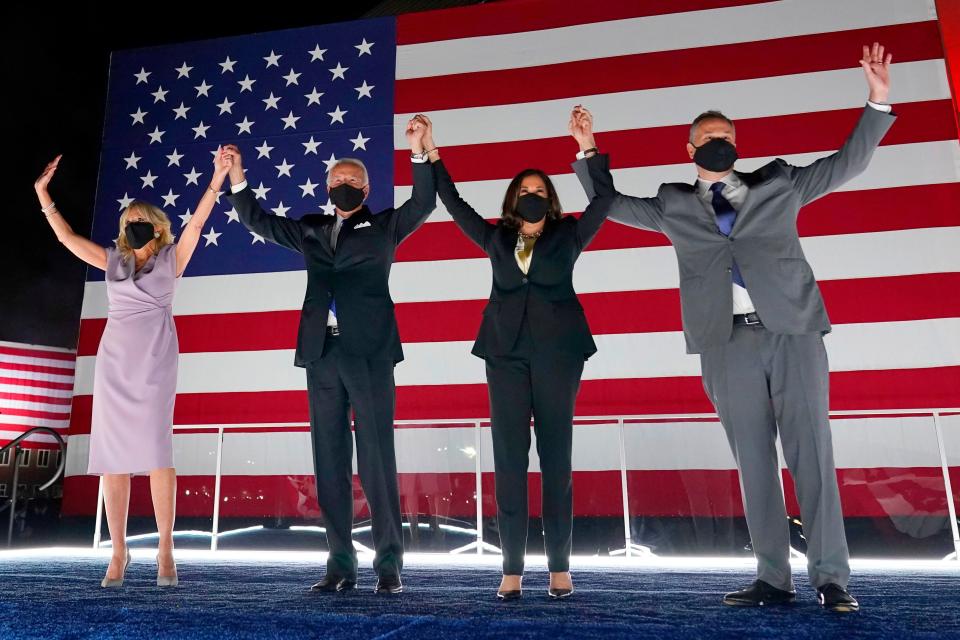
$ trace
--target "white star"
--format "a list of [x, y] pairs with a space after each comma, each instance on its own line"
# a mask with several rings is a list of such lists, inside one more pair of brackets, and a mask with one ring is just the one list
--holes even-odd
[[248, 73], [243, 80], [237, 82], [241, 86], [240, 92], [247, 91], [252, 91], [252, 87], [256, 80], [250, 78]]
[[344, 123], [343, 117], [348, 111], [342, 111], [338, 105], [333, 113], [329, 111], [327, 115], [331, 116], [331, 124], [337, 122]]
[[271, 91], [269, 98], [261, 100], [266, 104], [265, 110], [274, 109], [278, 109], [278, 102], [282, 97], [276, 97]]
[[135, 152], [131, 152], [130, 156], [124, 159], [126, 163], [125, 169], [133, 168], [138, 170], [138, 166], [137, 164], [141, 158], [135, 155]]
[[142, 188], [148, 188], [146, 187], [154, 188], [154, 183], [157, 178], [158, 177], [153, 175], [148, 169], [148, 173], [144, 176], [139, 177], [143, 183]]
[[162, 142], [162, 137], [165, 133], [165, 131], [160, 131], [159, 127], [155, 127], [155, 129], [152, 133], [148, 134], [150, 138], [150, 144], [153, 144], [155, 142], [159, 143]]
[[272, 66], [276, 66], [279, 68], [278, 62], [282, 55], [283, 54], [276, 54], [272, 49], [269, 56], [263, 58], [266, 62], [266, 69]]
[[317, 153], [317, 148], [322, 142], [314, 140], [313, 136], [311, 135], [309, 142], [301, 143], [305, 148], [304, 156], [305, 155], [312, 153], [316, 155]]
[[136, 84], [144, 83], [148, 83], [148, 77], [152, 72], [146, 71], [142, 66], [140, 72], [133, 75], [137, 78]]
[[265, 187], [261, 180], [259, 187], [251, 189], [258, 199], [265, 200], [267, 192], [272, 189], [268, 187]]
[[302, 197], [306, 197], [308, 195], [315, 198], [315, 191], [316, 187], [321, 186], [317, 183], [312, 183], [308, 176], [306, 183], [297, 186], [303, 191]]
[[356, 91], [358, 91], [358, 100], [363, 97], [367, 97], [372, 99], [371, 91], [376, 86], [372, 85], [368, 85], [365, 80], [364, 80], [361, 86], [355, 88]]
[[218, 115], [223, 115], [225, 113], [232, 113], [231, 107], [236, 103], [230, 101], [225, 97], [222, 103], [217, 105], [220, 109], [220, 114]]
[[320, 207], [325, 215], [335, 215], [335, 211], [336, 207], [329, 199], [326, 205], [321, 205]]
[[353, 150], [357, 150], [359, 149], [366, 150], [365, 144], [371, 139], [368, 137], [363, 137], [362, 132], [358, 131], [357, 137], [349, 140], [354, 144]]
[[184, 61], [181, 67], [175, 69], [178, 73], [178, 79], [185, 77], [189, 78], [189, 72], [194, 68], [189, 66]]
[[186, 119], [187, 113], [191, 107], [186, 107], [182, 101], [179, 107], [173, 109], [175, 116], [175, 120], [180, 118]]
[[253, 239], [251, 244], [255, 244], [258, 242], [266, 244], [265, 243], [265, 241], [263, 237], [253, 232], [250, 232], [251, 235]]
[[173, 165], [180, 166], [179, 162], [184, 156], [184, 154], [179, 154], [176, 148], [175, 148], [172, 153], [166, 156], [168, 160], [168, 167]]
[[222, 74], [228, 72], [232, 72], [234, 71], [233, 67], [236, 63], [236, 61], [231, 60], [228, 55], [224, 62], [218, 63], [222, 68]]
[[258, 159], [265, 157], [269, 159], [270, 157], [270, 151], [272, 151], [274, 147], [269, 146], [265, 139], [261, 146], [257, 147], [253, 147], [258, 151]]
[[323, 55], [328, 50], [324, 49], [320, 49], [319, 44], [317, 44], [313, 50], [308, 52], [311, 56], [311, 62], [318, 60], [323, 61]]
[[174, 207], [177, 199], [179, 198], [179, 194], [174, 194], [171, 187], [166, 195], [161, 196], [164, 201], [164, 207]]
[[375, 44], [374, 42], [368, 43], [364, 38], [360, 44], [355, 46], [359, 51], [359, 56], [367, 54], [372, 56], [371, 47]]
[[322, 92], [318, 92], [314, 85], [312, 92], [304, 95], [308, 100], [308, 107], [312, 104], [319, 104], [319, 98], [325, 94]]
[[288, 177], [292, 177], [289, 171], [296, 165], [287, 163], [286, 159], [284, 158], [281, 165], [275, 165], [275, 167], [278, 171], [278, 178], [284, 175]]
[[133, 120], [131, 126], [138, 123], [140, 124], [144, 124], [144, 119], [143, 121], [144, 116], [148, 114], [148, 112], [144, 112], [139, 106], [135, 113], [129, 114]]
[[192, 167], [191, 172], [186, 174], [183, 174], [187, 181], [186, 183], [187, 185], [191, 184], [198, 185], [198, 178], [203, 174], [196, 171], [195, 167]]
[[210, 126], [211, 125], [204, 125], [202, 119], [200, 123], [197, 127], [191, 129], [195, 132], [195, 139], [202, 137], [206, 139], [206, 133]]
[[329, 160], [321, 160], [326, 166], [326, 171], [328, 174], [333, 166], [337, 161], [334, 154], [332, 152]]
[[301, 117], [294, 116], [292, 110], [291, 110], [288, 116], [280, 119], [285, 123], [284, 130], [288, 128], [292, 128], [296, 129], [296, 123]]
[[195, 97], [200, 97], [202, 95], [209, 98], [209, 90], [213, 86], [206, 84], [205, 79], [200, 83], [202, 84], [194, 87], [197, 91], [197, 96]]
[[212, 244], [218, 246], [217, 238], [223, 234], [217, 232], [211, 227], [210, 231], [202, 236], [206, 241], [205, 247]]
[[290, 209], [290, 207], [285, 207], [280, 200], [278, 207], [270, 209], [278, 216], [283, 217], [287, 217], [286, 214]]
[[343, 67], [339, 61], [335, 68], [329, 69], [333, 74], [332, 81], [338, 78], [345, 79], [344, 72], [350, 68], [346, 67]]
[[154, 103], [161, 101], [165, 102], [165, 95], [170, 92], [162, 88], [160, 85], [157, 90], [150, 95], [154, 95]]
[[242, 133], [246, 133], [251, 134], [251, 127], [254, 123], [253, 121], [249, 121], [246, 115], [242, 122], [235, 123], [238, 128], [238, 135]]
[[187, 225], [192, 217], [192, 213], [188, 207], [185, 213], [178, 216], [181, 220], [181, 228]]
[[282, 77], [287, 81], [285, 86], [289, 86], [293, 84], [299, 85], [298, 80], [299, 76], [303, 74], [297, 73], [291, 68], [289, 73], [285, 76]]
[[228, 224], [235, 221], [239, 223], [239, 217], [238, 213], [235, 208], [231, 208], [230, 210], [225, 212], [228, 218]]
[[116, 201], [120, 204], [120, 211], [125, 210], [135, 199], [128, 196], [129, 195], [125, 192], [124, 196]]

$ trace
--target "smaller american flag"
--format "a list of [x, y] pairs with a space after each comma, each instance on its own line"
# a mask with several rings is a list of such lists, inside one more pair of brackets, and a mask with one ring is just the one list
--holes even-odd
[[[75, 351], [50, 347], [0, 341], [0, 447], [37, 425], [55, 429], [65, 436], [69, 422], [76, 355]], [[53, 437], [48, 434], [39, 434], [29, 438], [32, 443], [54, 443]]]

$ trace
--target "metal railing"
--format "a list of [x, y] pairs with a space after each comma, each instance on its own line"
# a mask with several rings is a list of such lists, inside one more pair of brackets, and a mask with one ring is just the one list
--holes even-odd
[[[685, 414], [670, 414], [579, 416], [574, 418], [575, 423], [587, 422], [596, 425], [610, 424], [618, 426], [619, 467], [623, 505], [624, 548], [611, 552], [611, 555], [638, 556], [650, 555], [650, 549], [633, 542], [631, 531], [631, 516], [629, 508], [628, 476], [625, 423], [633, 423], [712, 419], [720, 421], [716, 413], [689, 413]], [[952, 408], [933, 409], [902, 409], [830, 411], [830, 418], [885, 416], [932, 416], [935, 431], [954, 551], [944, 559], [960, 560], [960, 534], [957, 510], [954, 500], [941, 419], [943, 415], [960, 414], [960, 409]], [[472, 419], [395, 420], [395, 425], [470, 425], [475, 431], [475, 486], [477, 526], [475, 532], [476, 540], [449, 552], [454, 554], [474, 550], [479, 555], [486, 551], [500, 552], [495, 546], [483, 540], [482, 428], [490, 423], [489, 418]], [[227, 431], [248, 429], [252, 427], [284, 429], [310, 427], [307, 423], [264, 424], [244, 424], [219, 426], [203, 425], [175, 425], [174, 430], [217, 429], [217, 440], [214, 500], [210, 550], [217, 551], [220, 532], [220, 509], [224, 435]], [[93, 548], [99, 548], [102, 543], [103, 485], [101, 476], [98, 494]], [[784, 462], [780, 453], [782, 467]]]
[[53, 435], [58, 445], [60, 453], [58, 466], [53, 476], [44, 484], [39, 487], [37, 491], [44, 491], [56, 482], [64, 472], [66, 461], [65, 450], [66, 446], [64, 440], [58, 432], [50, 427], [38, 426], [30, 429], [0, 448], [0, 455], [12, 447], [14, 451], [13, 458], [14, 469], [13, 474], [11, 496], [9, 500], [9, 507], [10, 511], [7, 536], [7, 548], [11, 547], [18, 495], [19, 468], [22, 449], [21, 442], [36, 433], [45, 432]]

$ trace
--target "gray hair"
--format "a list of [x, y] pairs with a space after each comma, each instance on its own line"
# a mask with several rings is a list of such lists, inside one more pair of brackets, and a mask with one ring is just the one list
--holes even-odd
[[332, 182], [332, 175], [334, 170], [341, 165], [349, 165], [358, 167], [362, 170], [363, 176], [363, 180], [365, 185], [369, 183], [369, 177], [367, 169], [364, 163], [360, 159], [352, 158], [342, 158], [337, 160], [329, 169], [327, 175], [327, 186], [331, 186]]
[[716, 119], [724, 121], [735, 131], [735, 127], [734, 122], [718, 110], [709, 110], [702, 113], [695, 118], [691, 125], [689, 135], [689, 142], [693, 144], [696, 138], [696, 132], [698, 127], [703, 121]]

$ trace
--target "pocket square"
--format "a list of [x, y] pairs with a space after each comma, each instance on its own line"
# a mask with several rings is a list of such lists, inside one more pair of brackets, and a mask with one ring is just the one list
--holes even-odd
[[369, 221], [365, 221], [354, 226], [353, 228], [354, 230], [362, 228], [371, 226], [371, 224]]

